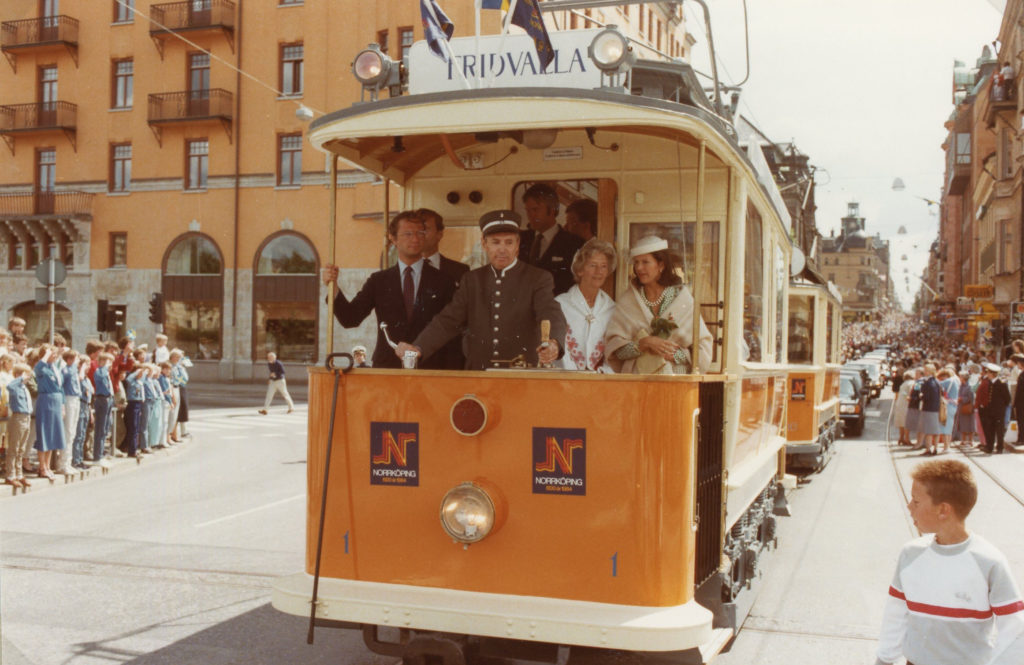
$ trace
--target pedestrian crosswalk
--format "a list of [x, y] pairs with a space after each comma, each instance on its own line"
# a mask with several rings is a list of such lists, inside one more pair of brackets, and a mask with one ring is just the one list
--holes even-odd
[[206, 435], [227, 440], [240, 439], [256, 436], [267, 437], [277, 437], [286, 432], [306, 431], [306, 409], [298, 406], [293, 413], [273, 413], [263, 416], [251, 410], [225, 409], [193, 411], [188, 425], [189, 431], [198, 436]]

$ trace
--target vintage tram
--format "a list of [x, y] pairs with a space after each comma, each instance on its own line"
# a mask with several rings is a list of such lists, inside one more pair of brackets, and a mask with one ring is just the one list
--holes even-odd
[[[578, 648], [670, 652], [701, 662], [713, 657], [741, 625], [775, 535], [775, 515], [784, 509], [787, 308], [791, 246], [766, 162], [756, 145], [742, 145], [723, 106], [710, 102], [691, 68], [681, 62], [634, 60], [628, 77], [616, 75], [614, 61], [632, 50], [616, 29], [552, 33], [557, 58], [545, 74], [537, 71], [534, 44], [526, 35], [451, 39], [449, 61], [434, 56], [423, 41], [414, 44], [401, 76], [388, 79], [392, 94], [331, 113], [311, 124], [309, 139], [320, 148], [400, 186], [402, 209], [429, 207], [444, 215], [447, 235], [469, 237], [462, 260], [476, 261], [477, 219], [488, 209], [518, 207], [523, 188], [537, 181], [553, 183], [561, 194], [597, 202], [599, 237], [616, 243], [621, 258], [608, 290], [621, 293], [631, 272], [625, 249], [652, 232], [667, 240], [683, 261], [683, 277], [716, 341], [709, 371], [684, 375], [620, 375], [510, 367], [486, 371], [311, 369], [309, 379], [307, 568], [274, 584], [273, 605], [281, 611], [310, 617], [312, 625], [360, 629], [369, 648], [414, 662], [429, 656], [457, 663], [470, 651], [552, 659]], [[371, 48], [359, 57], [382, 57]]]
[[808, 270], [809, 276], [793, 281], [789, 288], [788, 331], [788, 359], [791, 366], [788, 381], [787, 440], [786, 448], [787, 468], [822, 469], [834, 453], [835, 443], [842, 430], [839, 415], [839, 342], [841, 327], [841, 295], [832, 283], [824, 283]]

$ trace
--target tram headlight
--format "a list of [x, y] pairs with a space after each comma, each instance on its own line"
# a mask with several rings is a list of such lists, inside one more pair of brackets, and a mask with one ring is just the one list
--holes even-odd
[[609, 25], [595, 36], [588, 48], [588, 54], [597, 67], [607, 74], [620, 73], [629, 69], [636, 60], [636, 55], [624, 34], [619, 31], [615, 25]]
[[387, 76], [392, 62], [383, 54], [378, 44], [370, 44], [367, 48], [361, 51], [356, 57], [352, 65], [353, 74], [363, 86], [378, 86]]
[[442, 500], [440, 514], [441, 524], [446, 533], [456, 541], [465, 544], [476, 543], [486, 537], [494, 528], [496, 512], [494, 500], [479, 486], [469, 481], [450, 489]]

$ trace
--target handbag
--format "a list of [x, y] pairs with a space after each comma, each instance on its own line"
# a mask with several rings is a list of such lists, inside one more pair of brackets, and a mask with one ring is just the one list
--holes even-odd
[[964, 415], [968, 415], [972, 414], [974, 409], [973, 404], [969, 403], [965, 403], [960, 406], [960, 413]]
[[945, 425], [947, 421], [947, 406], [944, 398], [940, 400], [938, 417], [940, 424]]
[[1009, 443], [1014, 444], [1018, 442], [1019, 436], [1019, 430], [1017, 420], [1011, 420], [1003, 437], [1004, 443]]

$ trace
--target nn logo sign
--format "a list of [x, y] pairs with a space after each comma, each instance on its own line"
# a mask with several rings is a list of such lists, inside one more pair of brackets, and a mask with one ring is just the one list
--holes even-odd
[[370, 422], [370, 483], [374, 485], [393, 485], [418, 486], [419, 474], [419, 444], [418, 423]]
[[534, 428], [532, 441], [533, 459], [533, 493], [586, 495], [586, 430], [581, 428]]

